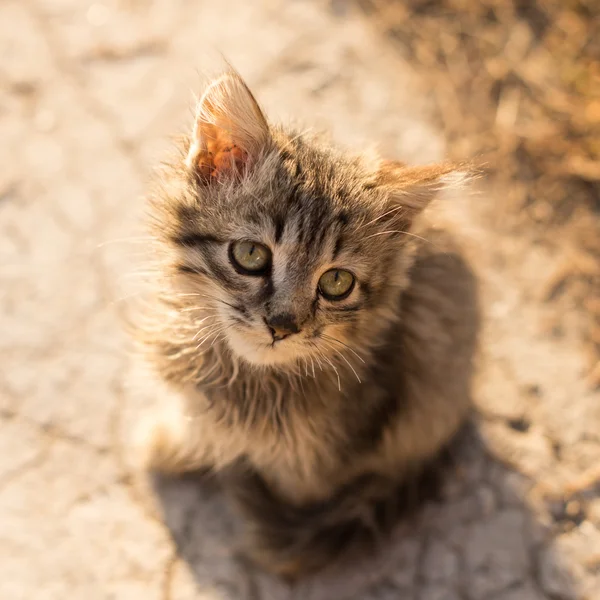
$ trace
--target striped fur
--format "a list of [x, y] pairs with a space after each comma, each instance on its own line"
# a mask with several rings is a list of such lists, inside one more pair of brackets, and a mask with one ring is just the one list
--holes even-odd
[[[223, 480], [249, 520], [250, 554], [269, 569], [291, 577], [321, 567], [337, 557], [355, 531], [362, 530], [355, 517], [396, 496], [410, 478], [421, 477], [423, 470], [457, 432], [468, 411], [470, 370], [477, 323], [475, 279], [446, 233], [427, 231], [416, 218], [457, 169], [450, 165], [415, 168], [363, 157], [349, 157], [308, 136], [268, 125], [253, 97], [235, 73], [228, 73], [211, 86], [201, 101], [192, 137], [184, 141], [181, 156], [165, 167], [150, 205], [157, 263], [154, 294], [135, 333], [158, 374], [179, 392], [180, 404], [151, 415], [140, 430], [139, 447], [145, 466], [172, 473], [207, 468], [223, 474]], [[232, 264], [228, 248], [236, 240], [256, 241], [270, 248], [273, 258], [268, 272], [260, 276], [241, 275]], [[328, 302], [318, 291], [319, 277], [330, 268], [345, 268], [357, 281], [348, 298]], [[292, 315], [301, 331], [275, 343], [265, 322], [275, 315]]]

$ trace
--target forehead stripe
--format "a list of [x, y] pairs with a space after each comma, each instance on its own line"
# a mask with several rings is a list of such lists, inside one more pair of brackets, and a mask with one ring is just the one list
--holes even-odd
[[275, 243], [279, 243], [281, 240], [285, 226], [285, 222], [284, 218], [282, 214], [279, 213], [274, 216], [273, 221], [274, 226], [275, 230]]
[[339, 235], [336, 240], [333, 252], [332, 259], [332, 260], [336, 260], [340, 253], [342, 249], [343, 245], [344, 237], [343, 235]]

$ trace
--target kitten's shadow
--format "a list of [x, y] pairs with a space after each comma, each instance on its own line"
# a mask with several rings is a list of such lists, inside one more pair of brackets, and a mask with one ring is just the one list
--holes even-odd
[[[537, 586], [539, 548], [545, 543], [544, 532], [514, 486], [519, 476], [490, 456], [480, 438], [475, 417], [457, 438], [451, 448], [452, 464], [446, 471], [442, 498], [427, 502], [414, 520], [400, 524], [376, 555], [366, 556], [360, 564], [342, 565], [305, 579], [292, 586], [251, 567], [239, 558], [235, 547], [240, 537], [241, 523], [232, 512], [216, 482], [192, 475], [179, 480], [160, 478], [155, 480], [155, 488], [163, 508], [164, 520], [171, 531], [180, 556], [188, 565], [195, 579], [199, 597], [208, 590], [213, 590], [218, 600], [364, 600], [409, 598], [486, 600], [490, 598], [509, 600], [532, 600], [543, 597]], [[463, 260], [452, 252], [422, 256], [422, 266], [433, 272], [443, 261], [445, 269], [453, 269], [452, 277], [441, 284], [440, 293], [454, 293], [462, 287], [473, 295], [475, 288], [473, 276]], [[471, 367], [463, 373], [454, 373], [466, 390], [471, 389]], [[544, 556], [546, 567], [561, 573], [559, 562], [553, 563], [550, 549]], [[573, 584], [563, 578], [560, 588], [570, 597], [575, 594]], [[467, 325], [477, 329], [479, 319], [473, 310], [473, 322]]]
[[[429, 502], [414, 522], [401, 524], [376, 556], [365, 556], [363, 563], [344, 566], [309, 577], [292, 586], [251, 567], [238, 557], [236, 547], [242, 524], [232, 512], [216, 483], [199, 477], [190, 476], [180, 479], [156, 478], [155, 487], [163, 507], [165, 521], [172, 533], [180, 558], [186, 562], [195, 579], [198, 593], [212, 591], [217, 600], [393, 600], [400, 598], [427, 598], [443, 600], [502, 598], [508, 600], [534, 600], [544, 597], [537, 589], [539, 546], [543, 545], [543, 527], [538, 524], [515, 488], [515, 474], [488, 455], [473, 423], [463, 433], [455, 448], [456, 469], [452, 472], [442, 502]], [[549, 548], [544, 554], [545, 569], [551, 569], [560, 579], [560, 589], [568, 593], [556, 597], [577, 598], [573, 582], [566, 580], [558, 558]]]

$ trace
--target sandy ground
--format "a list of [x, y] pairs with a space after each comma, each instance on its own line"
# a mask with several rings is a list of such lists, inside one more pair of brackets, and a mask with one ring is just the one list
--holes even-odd
[[420, 95], [418, 77], [339, 1], [330, 10], [310, 0], [205, 2], [188, 0], [136, 0], [92, 3], [85, 0], [4, 0], [0, 5], [0, 400], [0, 597], [4, 600], [100, 599], [151, 600], [307, 599], [506, 600], [600, 599], [600, 397], [585, 384], [577, 308], [565, 313], [562, 327], [547, 333], [554, 309], [544, 302], [543, 281], [561, 258], [550, 246], [508, 236], [495, 226], [494, 212], [502, 200], [502, 190], [450, 199], [434, 209], [459, 232], [481, 282], [485, 319], [474, 399], [480, 413], [469, 444], [459, 457], [462, 465], [442, 504], [428, 507], [420, 520], [399, 529], [380, 556], [367, 557], [361, 568], [318, 576], [291, 588], [236, 561], [233, 546], [238, 525], [217, 491], [189, 481], [162, 482], [155, 490], [131, 470], [126, 438], [140, 410], [161, 392], [131, 356], [119, 319], [130, 276], [144, 253], [144, 240], [138, 236], [150, 169], [169, 147], [168, 137], [188, 126], [192, 93], [201, 90], [200, 71], [218, 69], [220, 51], [243, 73], [272, 118], [297, 119], [312, 127], [330, 129], [339, 142], [357, 148], [376, 141], [385, 153], [410, 162], [436, 161], [446, 154], [442, 137], [429, 124], [427, 98]]

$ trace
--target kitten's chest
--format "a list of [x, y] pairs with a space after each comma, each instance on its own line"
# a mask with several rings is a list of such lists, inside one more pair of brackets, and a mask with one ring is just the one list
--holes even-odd
[[359, 386], [341, 392], [336, 385], [307, 386], [305, 381], [304, 388], [274, 385], [257, 388], [251, 384], [235, 386], [230, 389], [208, 391], [210, 413], [214, 419], [222, 445], [220, 451], [234, 458], [245, 458], [271, 485], [290, 498], [317, 499], [324, 497], [346, 477], [344, 464], [351, 465], [355, 452], [363, 452], [365, 440], [370, 444], [377, 435], [371, 431], [371, 421], [366, 401], [370, 397], [370, 405], [377, 394], [376, 387], [364, 382]]

